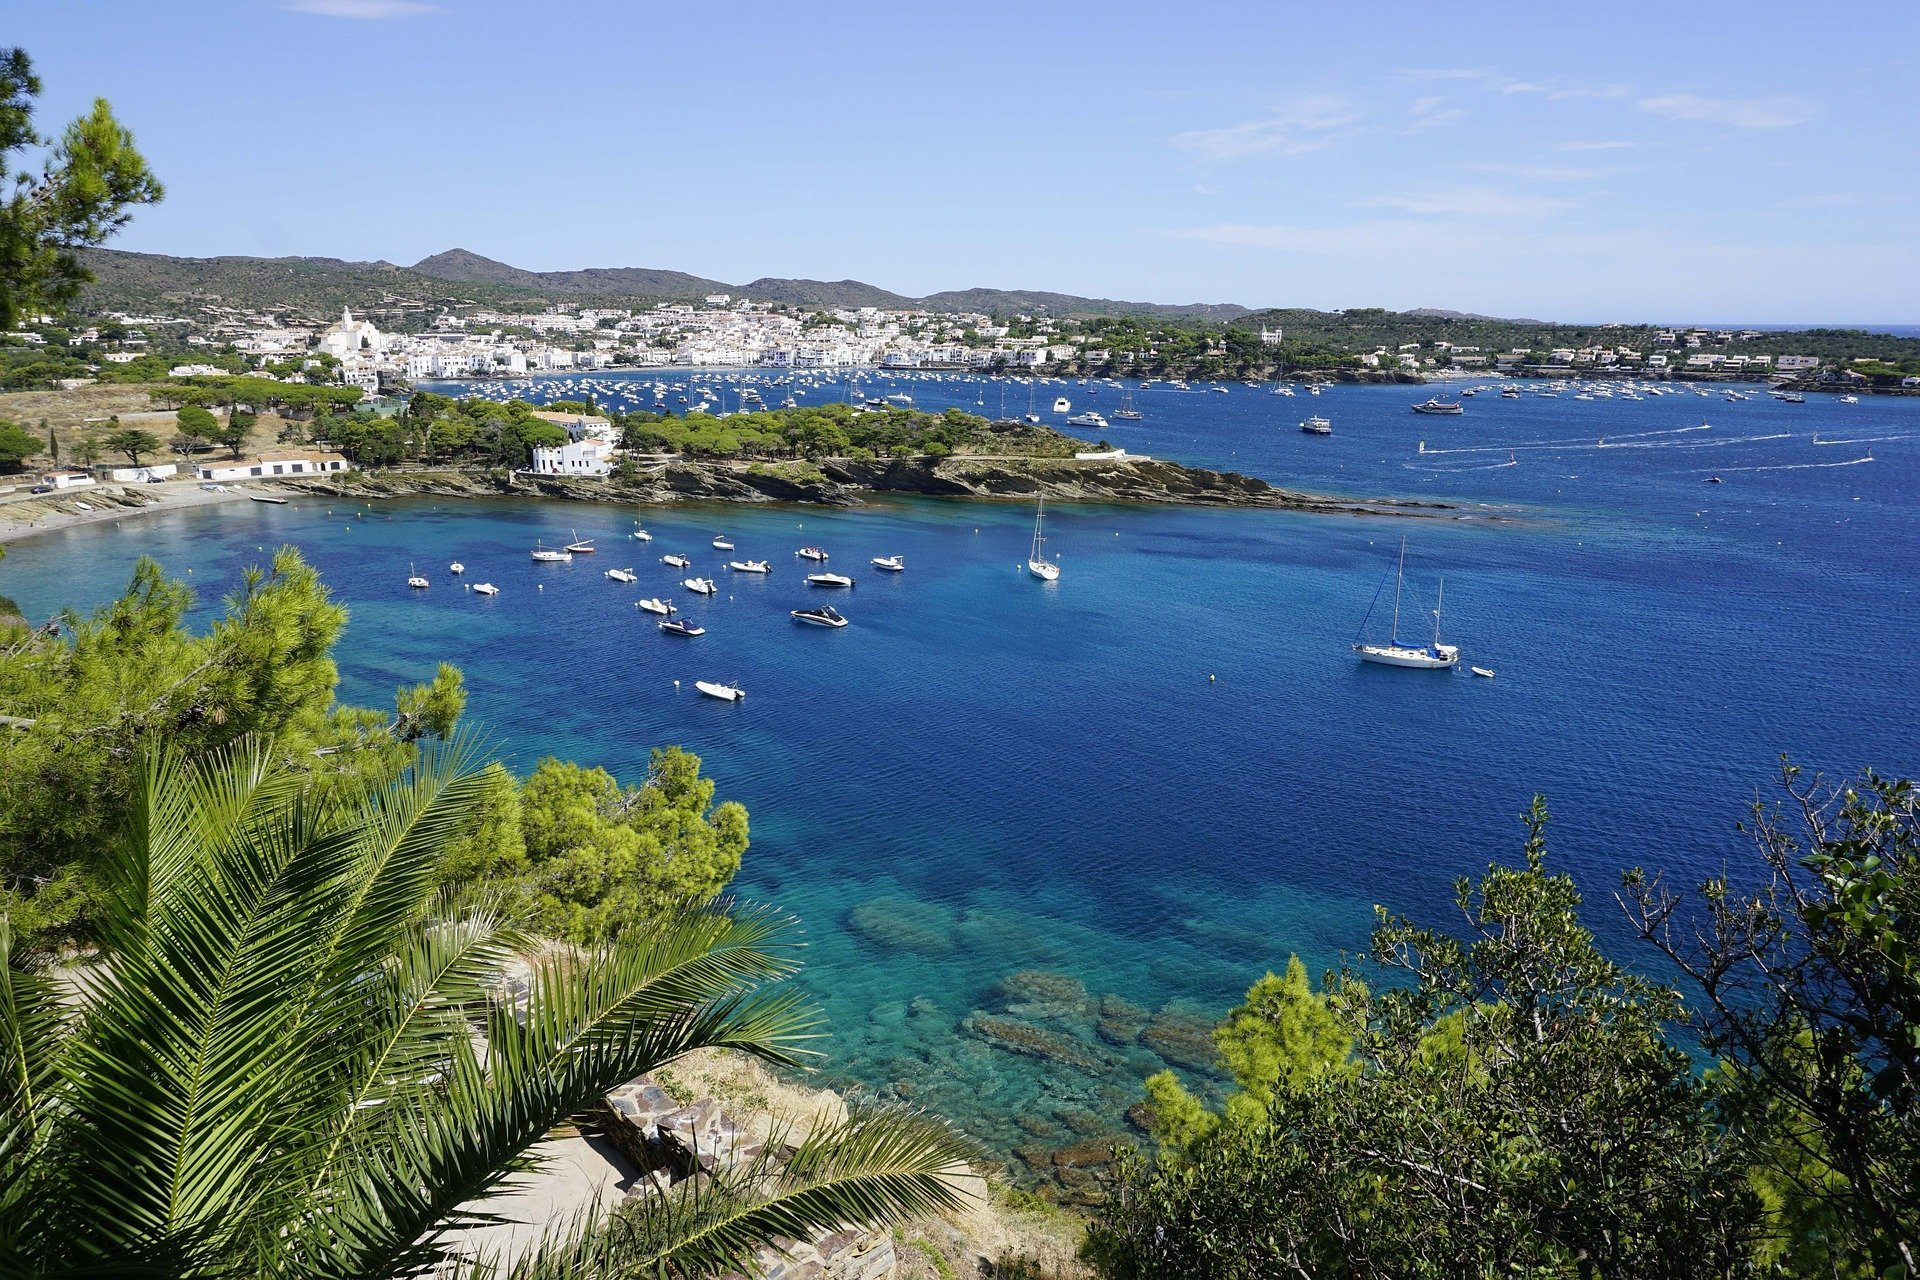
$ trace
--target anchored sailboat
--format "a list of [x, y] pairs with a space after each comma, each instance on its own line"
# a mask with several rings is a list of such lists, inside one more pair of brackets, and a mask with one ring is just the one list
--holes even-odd
[[1046, 581], [1056, 581], [1061, 574], [1058, 565], [1045, 558], [1044, 495], [1039, 500], [1033, 537], [1028, 564], [1029, 571], [1034, 576]]
[[[1416, 646], [1403, 643], [1397, 633], [1404, 572], [1405, 539], [1403, 536], [1396, 570], [1392, 628], [1389, 644], [1369, 644], [1364, 638], [1367, 623], [1373, 610], [1371, 606], [1352, 647], [1363, 661], [1384, 665], [1424, 669], [1448, 669], [1459, 665], [1459, 651], [1457, 646], [1442, 644], [1440, 637], [1440, 596], [1436, 596], [1433, 642], [1431, 646]], [[1442, 579], [1441, 595], [1445, 587]]]

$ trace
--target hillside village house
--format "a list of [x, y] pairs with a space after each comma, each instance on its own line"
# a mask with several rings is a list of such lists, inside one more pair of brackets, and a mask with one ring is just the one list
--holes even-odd
[[282, 476], [310, 475], [348, 470], [350, 465], [341, 454], [306, 450], [289, 450], [267, 453], [248, 459], [203, 463], [197, 469], [198, 478], [204, 481], [229, 481]]
[[63, 468], [47, 472], [42, 476], [43, 483], [50, 485], [57, 490], [96, 485], [96, 479], [87, 471], [73, 468]]

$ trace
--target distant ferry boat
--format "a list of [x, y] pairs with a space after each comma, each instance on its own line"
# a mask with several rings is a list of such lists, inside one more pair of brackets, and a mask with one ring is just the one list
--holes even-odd
[[1308, 434], [1327, 436], [1332, 434], [1331, 421], [1323, 417], [1315, 416], [1303, 421], [1300, 425], [1301, 431]]
[[1435, 398], [1412, 406], [1413, 412], [1425, 414], [1450, 415], [1458, 415], [1463, 413], [1463, 406], [1456, 402], [1448, 403]]

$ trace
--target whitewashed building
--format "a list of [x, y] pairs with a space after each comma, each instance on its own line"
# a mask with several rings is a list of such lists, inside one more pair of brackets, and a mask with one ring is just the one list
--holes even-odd
[[198, 478], [204, 481], [224, 481], [320, 474], [348, 470], [350, 465], [341, 454], [328, 452], [288, 450], [259, 455], [250, 459], [226, 460], [201, 464], [197, 469]]

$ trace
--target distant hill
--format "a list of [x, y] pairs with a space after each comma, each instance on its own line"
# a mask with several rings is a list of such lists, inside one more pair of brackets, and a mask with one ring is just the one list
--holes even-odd
[[626, 267], [535, 273], [456, 247], [402, 268], [386, 261], [358, 262], [312, 257], [268, 258], [244, 257], [184, 258], [110, 250], [88, 250], [83, 257], [98, 279], [84, 294], [83, 305], [104, 309], [143, 310], [168, 302], [199, 300], [252, 309], [286, 307], [316, 315], [381, 302], [554, 303], [625, 305], [663, 301], [692, 301], [717, 292], [804, 307], [837, 308], [866, 306], [1008, 313], [1044, 310], [1057, 315], [1184, 315], [1224, 321], [1249, 314], [1248, 308], [1231, 304], [1163, 304], [1087, 298], [1057, 293], [977, 288], [911, 298], [859, 281], [762, 278], [740, 286], [671, 270]]

